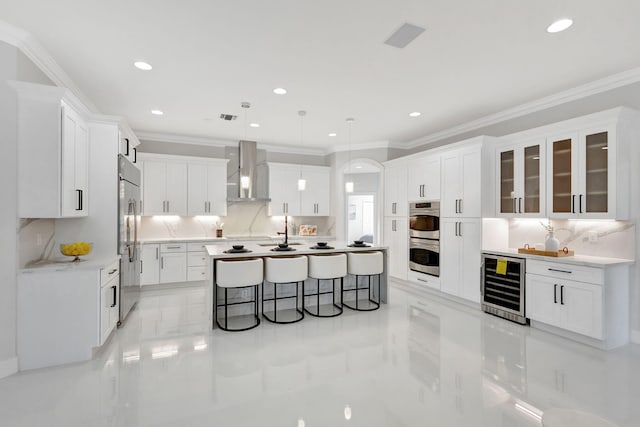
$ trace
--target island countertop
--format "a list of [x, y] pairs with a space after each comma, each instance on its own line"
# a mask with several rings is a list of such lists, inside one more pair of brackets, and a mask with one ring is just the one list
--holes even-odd
[[365, 247], [349, 247], [347, 242], [341, 241], [330, 241], [326, 243], [333, 249], [310, 249], [316, 242], [304, 242], [298, 241], [290, 243], [290, 247], [296, 249], [291, 251], [272, 251], [276, 244], [261, 245], [252, 243], [243, 246], [251, 252], [237, 253], [225, 253], [225, 251], [231, 249], [232, 244], [226, 245], [205, 245], [208, 255], [213, 259], [262, 257], [275, 256], [309, 255], [332, 253], [338, 253], [379, 250], [388, 250], [386, 246], [373, 245]]

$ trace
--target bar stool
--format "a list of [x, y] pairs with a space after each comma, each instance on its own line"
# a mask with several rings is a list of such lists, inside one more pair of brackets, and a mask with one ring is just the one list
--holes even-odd
[[[347, 272], [347, 256], [343, 253], [338, 254], [308, 255], [309, 267], [309, 277], [317, 280], [317, 289], [315, 293], [305, 294], [305, 298], [315, 296], [317, 299], [317, 309], [315, 314], [304, 306], [304, 311], [313, 316], [318, 317], [333, 317], [341, 315], [343, 310], [341, 305], [336, 304], [335, 280], [340, 278], [340, 289], [342, 292], [343, 284], [343, 279]], [[338, 313], [334, 310], [329, 314], [321, 314], [320, 309], [320, 295], [332, 294], [332, 306], [338, 309]], [[320, 280], [332, 280], [332, 286], [330, 291], [320, 292]]]
[[[249, 330], [257, 327], [260, 323], [260, 319], [258, 313], [258, 286], [263, 282], [263, 262], [261, 258], [255, 259], [219, 260], [216, 263], [216, 290], [224, 288], [224, 304], [218, 304], [218, 297], [216, 300], [217, 307], [224, 307], [224, 326], [221, 325], [217, 315], [215, 321], [219, 328], [226, 331], [236, 332]], [[254, 313], [255, 323], [245, 328], [228, 328], [228, 307], [234, 305], [249, 304], [254, 303]], [[248, 301], [244, 301], [228, 303], [228, 288], [242, 289], [245, 288], [253, 288], [253, 299]]]
[[[342, 304], [353, 310], [362, 311], [370, 311], [377, 310], [380, 306], [380, 275], [383, 271], [383, 256], [382, 252], [376, 251], [368, 251], [364, 252], [348, 252], [348, 273], [355, 276], [355, 288], [351, 289], [342, 289]], [[360, 308], [358, 295], [360, 290], [368, 290], [368, 301], [374, 305], [372, 307]], [[377, 275], [378, 289], [378, 302], [372, 299], [371, 277]], [[355, 307], [344, 302], [344, 292], [356, 292]], [[368, 276], [367, 286], [359, 287], [358, 278], [361, 276]]]
[[[307, 256], [279, 256], [277, 257], [265, 257], [265, 279], [273, 284], [273, 298], [264, 298], [265, 286], [263, 283], [262, 313], [263, 317], [270, 322], [280, 324], [285, 324], [298, 322], [304, 319], [304, 310], [298, 308], [300, 295], [304, 296], [304, 282], [307, 277], [308, 271]], [[295, 310], [299, 315], [294, 320], [280, 321], [277, 320], [277, 301], [290, 299], [295, 297]], [[285, 284], [295, 284], [295, 295], [277, 297], [277, 288]], [[264, 305], [265, 301], [273, 301], [274, 307], [274, 314], [272, 319], [267, 315], [264, 309]], [[304, 300], [302, 297], [302, 308], [304, 305]], [[298, 289], [301, 284], [302, 292]]]

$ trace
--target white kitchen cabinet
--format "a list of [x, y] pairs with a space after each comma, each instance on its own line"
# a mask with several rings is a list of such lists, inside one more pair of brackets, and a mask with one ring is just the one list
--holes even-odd
[[[615, 127], [611, 125], [560, 134], [548, 138], [549, 180], [550, 208], [550, 217], [557, 218], [617, 218], [615, 206], [616, 206], [616, 146]], [[621, 211], [622, 217], [628, 216]]]
[[140, 268], [141, 272], [141, 277], [140, 282], [142, 286], [158, 284], [160, 281], [160, 251], [159, 253], [160, 245], [158, 244], [143, 244], [141, 250], [141, 264]]
[[18, 93], [18, 216], [26, 218], [58, 218], [88, 216], [89, 184], [88, 179], [89, 145], [88, 127], [80, 111], [86, 113], [86, 108], [64, 88], [21, 82], [10, 82]]
[[440, 222], [441, 231], [440, 246], [440, 285], [443, 292], [474, 302], [480, 303], [480, 269], [481, 263], [482, 225], [480, 219], [469, 219], [443, 218]]
[[440, 184], [441, 178], [440, 155], [430, 155], [410, 159], [408, 163], [407, 194], [408, 201], [436, 200], [440, 200], [441, 189]]
[[306, 180], [306, 185], [305, 190], [299, 191], [300, 201], [300, 215], [305, 216], [330, 216], [330, 177], [331, 169], [327, 167], [307, 166], [301, 166], [301, 177]]
[[534, 274], [527, 274], [526, 301], [526, 315], [531, 319], [574, 332], [598, 339], [603, 339], [602, 322], [603, 318], [602, 305], [602, 287], [598, 285], [570, 280], [551, 276], [547, 277]]
[[227, 160], [213, 160], [207, 163], [197, 163], [189, 162], [187, 166], [188, 172], [187, 186], [188, 188], [188, 216], [203, 215], [227, 216]]
[[546, 198], [545, 194], [546, 170], [546, 149], [544, 137], [517, 143], [511, 143], [496, 148], [496, 184], [496, 210], [497, 216], [514, 218], [519, 217], [538, 217], [546, 215]]
[[388, 260], [389, 276], [404, 280], [407, 280], [408, 266], [408, 223], [407, 218], [394, 218], [390, 217], [384, 219], [384, 244], [389, 247], [388, 254]]
[[[164, 283], [183, 282], [187, 280], [187, 265], [186, 244], [173, 244], [171, 245], [161, 245], [160, 259], [159, 283]], [[168, 252], [163, 249], [167, 248], [172, 252]], [[179, 247], [181, 249], [172, 249]]]
[[273, 164], [269, 163], [269, 196], [271, 200], [269, 204], [269, 215], [282, 216], [287, 215], [292, 216], [296, 216], [300, 215], [300, 197], [297, 182], [300, 177], [300, 171], [299, 166], [294, 165]]
[[140, 143], [138, 139], [133, 135], [127, 134], [120, 131], [119, 134], [119, 153], [125, 157], [130, 161], [135, 164], [137, 163], [138, 159], [137, 147]]
[[17, 348], [20, 370], [39, 368], [92, 359], [95, 348], [104, 344], [118, 322], [119, 310], [119, 258], [107, 263], [87, 265], [93, 261], [87, 261], [83, 264], [62, 266], [56, 265], [21, 270], [18, 276], [17, 307]]
[[187, 216], [187, 163], [175, 161], [149, 160], [145, 159], [143, 170], [143, 201], [144, 215], [176, 215]]
[[479, 144], [472, 147], [452, 150], [443, 153], [441, 159], [442, 168], [441, 181], [442, 188], [441, 197], [441, 217], [454, 217], [477, 218], [481, 217], [482, 211], [482, 148]]
[[629, 265], [625, 263], [589, 266], [572, 264], [568, 262], [545, 261], [528, 259], [526, 266], [526, 316], [531, 319], [531, 325], [602, 349], [611, 349], [628, 343], [629, 337]]
[[385, 200], [384, 209], [384, 216], [392, 216], [407, 217], [408, 208], [407, 189], [407, 161], [394, 161], [390, 163], [385, 163], [385, 168], [384, 172], [385, 176], [384, 199]]

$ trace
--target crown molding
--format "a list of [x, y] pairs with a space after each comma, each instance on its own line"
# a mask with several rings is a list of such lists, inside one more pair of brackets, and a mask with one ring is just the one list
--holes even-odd
[[79, 99], [90, 112], [99, 113], [99, 111], [95, 104], [85, 95], [40, 43], [29, 33], [0, 20], [0, 40], [16, 47], [40, 69], [52, 82], [58, 86], [67, 88], [75, 97]]
[[258, 142], [258, 148], [277, 153], [290, 154], [310, 155], [315, 156], [322, 156], [326, 155], [325, 150], [320, 148], [304, 147], [287, 145], [283, 145], [266, 143], [262, 143]]
[[373, 142], [358, 143], [360, 144], [335, 145], [331, 146], [326, 152], [326, 154], [330, 154], [339, 152], [356, 151], [371, 149], [389, 148], [391, 145], [389, 141], [371, 141]]
[[640, 66], [626, 71], [609, 76], [548, 96], [471, 121], [442, 131], [436, 132], [420, 138], [412, 140], [403, 145], [395, 143], [391, 146], [397, 148], [412, 149], [423, 145], [427, 145], [435, 142], [481, 128], [540, 111], [620, 87], [640, 81]]
[[168, 133], [157, 132], [137, 130], [133, 130], [140, 140], [145, 141], [162, 142], [179, 144], [198, 145], [217, 147], [224, 147], [237, 145], [239, 141], [222, 140], [201, 136], [191, 136]]

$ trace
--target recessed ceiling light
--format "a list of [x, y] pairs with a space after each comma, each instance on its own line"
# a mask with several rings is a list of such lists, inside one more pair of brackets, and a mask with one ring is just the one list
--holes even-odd
[[414, 112], [409, 113], [409, 116], [412, 117], [418, 117], [422, 114], [421, 113], [416, 111]]
[[561, 19], [554, 22], [547, 28], [547, 32], [551, 33], [555, 33], [563, 31], [569, 28], [573, 23], [572, 19], [565, 18]]
[[159, 115], [159, 116], [164, 114], [164, 112], [160, 110], [154, 109], [156, 110], [151, 110], [151, 113], [155, 115]]
[[362, 169], [362, 166], [355, 166], [355, 169]]
[[143, 61], [138, 61], [134, 62], [134, 64], [135, 67], [141, 70], [148, 71], [152, 69], [153, 68], [152, 65]]
[[287, 93], [287, 90], [283, 88], [275, 88], [274, 90], [273, 88], [273, 93], [280, 95], [283, 95]]
[[253, 128], [259, 128], [260, 126], [260, 124], [256, 123], [250, 123], [249, 126]]
[[333, 137], [337, 136], [337, 133], [332, 133], [334, 132], [328, 134], [329, 137]]

